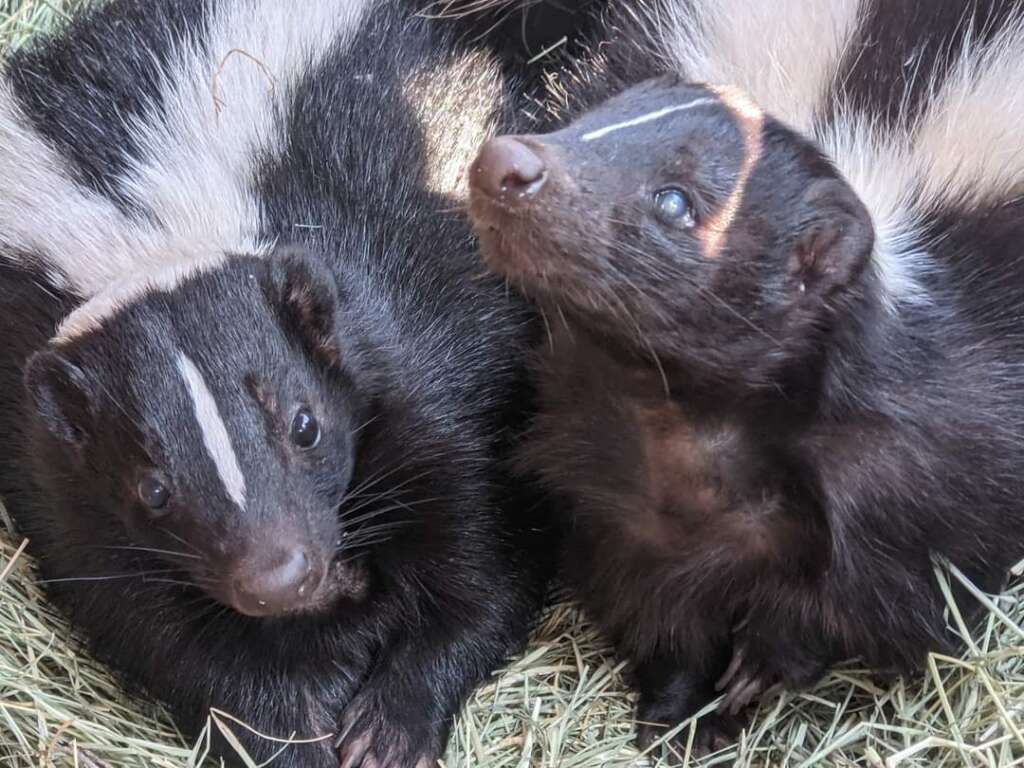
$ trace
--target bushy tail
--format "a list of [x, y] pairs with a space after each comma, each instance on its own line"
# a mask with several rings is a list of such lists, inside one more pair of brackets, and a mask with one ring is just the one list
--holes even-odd
[[1024, 1], [1005, 0], [983, 3], [972, 0], [911, 0], [895, 5], [867, 0], [777, 0], [658, 0], [629, 5], [621, 14], [639, 18], [650, 56], [691, 80], [738, 85], [772, 115], [816, 139], [865, 202], [874, 219], [878, 237], [875, 265], [892, 304], [929, 301], [920, 277], [932, 266], [924, 229], [936, 211], [988, 208], [1012, 201], [1024, 192]]

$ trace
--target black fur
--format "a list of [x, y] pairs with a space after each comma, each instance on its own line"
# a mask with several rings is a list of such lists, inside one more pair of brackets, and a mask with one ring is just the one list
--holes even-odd
[[[156, 9], [146, 0], [118, 3], [117, 12], [111, 13], [96, 7], [83, 13], [65, 33], [13, 53], [7, 68], [7, 77], [34, 129], [54, 144], [67, 159], [80, 182], [131, 210], [130, 200], [117, 183], [117, 176], [124, 171], [127, 158], [140, 151], [126, 127], [129, 119], [146, 119], [146, 109], [160, 106], [159, 72], [167, 65], [176, 45], [186, 34], [202, 40], [207, 18], [202, 0], [169, 0]], [[110, 45], [116, 39], [131, 44]]]
[[[929, 224], [920, 238], [932, 266], [920, 275], [929, 299], [892, 309], [877, 270], [868, 267], [876, 234], [863, 203], [817, 147], [770, 116], [755, 117], [738, 96], [668, 76], [627, 89], [555, 133], [515, 137], [546, 169], [538, 181], [493, 172], [507, 151], [483, 150], [474, 167], [471, 209], [487, 263], [541, 304], [553, 330], [537, 352], [544, 411], [522, 453], [522, 466], [542, 474], [549, 488], [572, 499], [568, 573], [586, 606], [635, 666], [640, 722], [675, 724], [725, 691], [723, 705], [701, 728], [700, 746], [711, 747], [736, 730], [738, 712], [771, 688], [810, 685], [833, 663], [856, 655], [878, 671], [905, 671], [921, 666], [927, 652], [952, 646], [933, 570], [933, 555], [948, 558], [984, 589], [996, 590], [1024, 550], [1019, 467], [1024, 455], [1020, 360], [1021, 206], [1014, 199], [920, 211]], [[965, 38], [959, 28], [936, 31], [963, 14], [962, 4], [948, 3], [926, 31], [912, 27], [921, 12], [869, 13], [860, 37], [882, 40], [883, 53], [848, 65], [844, 87], [856, 108], [897, 123], [895, 63], [909, 50], [924, 56], [922, 77], [945, 73], [937, 61]], [[616, 93], [646, 66], [627, 46], [611, 46], [602, 66], [613, 69], [606, 93]], [[589, 131], [704, 97], [711, 102], [595, 139], [583, 140]], [[658, 192], [678, 188], [685, 196], [689, 215], [668, 221], [658, 212]], [[987, 35], [1010, 18], [1007, 7], [977, 4]], [[563, 100], [570, 110], [600, 95], [600, 76]], [[925, 95], [911, 83], [907, 103], [911, 117]], [[731, 214], [732, 195], [750, 159], [749, 177]], [[660, 729], [642, 725], [640, 739], [648, 744]]]
[[[3, 391], [13, 393], [24, 369], [27, 397], [7, 396], [0, 407], [0, 431], [6, 436], [0, 490], [35, 555], [50, 596], [84, 634], [92, 650], [123, 674], [127, 684], [166, 700], [185, 730], [194, 734], [214, 706], [271, 736], [330, 739], [288, 749], [274, 765], [404, 768], [429, 765], [441, 755], [454, 716], [467, 693], [522, 644], [543, 590], [553, 544], [535, 497], [501, 468], [532, 401], [522, 359], [538, 327], [526, 307], [478, 270], [470, 230], [453, 201], [425, 189], [428, 147], [399, 86], [413, 72], [428, 73], [475, 42], [445, 24], [416, 17], [398, 3], [381, 3], [351, 42], [329, 55], [290, 93], [283, 152], [262, 159], [253, 186], [264, 211], [264, 235], [289, 246], [270, 256], [232, 254], [167, 291], [153, 290], [107, 317], [99, 328], [38, 352], [77, 298], [47, 279], [39, 255], [2, 252]], [[8, 66], [25, 112], [78, 170], [78, 181], [126, 206], [115, 179], [135, 149], [104, 110], [120, 108], [123, 93], [146, 87], [186, 30], [202, 35], [189, 21], [201, 3], [156, 4], [125, 1], [110, 4]], [[332, 563], [323, 584], [279, 616], [246, 617], [233, 610], [232, 569], [272, 552], [283, 543]], [[220, 406], [246, 477], [245, 512], [232, 503], [209, 460], [179, 371], [181, 352], [196, 365]], [[287, 439], [291, 415], [303, 404], [317, 413], [324, 436], [315, 448], [300, 452]], [[139, 502], [137, 482], [154, 474], [171, 489], [170, 502], [156, 512]], [[496, 119], [506, 128], [515, 124], [516, 90], [510, 83]], [[256, 761], [279, 748], [237, 731]]]
[[1013, 19], [1020, 6], [1019, 0], [977, 0], [931, 3], [872, 0], [866, 3], [857, 37], [848, 48], [831, 89], [831, 97], [840, 99], [852, 109], [869, 115], [890, 130], [911, 125], [929, 96], [931, 86], [942, 81], [947, 71], [968, 44], [975, 49], [986, 44]]
[[601, 17], [609, 0], [484, 0], [414, 0], [422, 12], [436, 17], [452, 19], [469, 34], [493, 44], [503, 55], [503, 59], [518, 67], [533, 64], [540, 64], [545, 52], [573, 55], [582, 54], [592, 43], [592, 37], [602, 31]]
[[[12, 404], [20, 401], [23, 388], [23, 366], [31, 354], [45, 346], [57, 324], [77, 303], [77, 297], [58, 289], [41, 276], [42, 267], [30, 253], [2, 253], [8, 259], [0, 258], [0, 284], [4, 285], [0, 297], [0, 320], [3, 330], [0, 334], [0, 354], [3, 364], [0, 368], [0, 391], [10, 393], [2, 407], [8, 434], [23, 435], [25, 415], [16, 406], [12, 411]], [[0, 452], [0, 476], [4, 483], [0, 496], [6, 496], [13, 487], [12, 479], [24, 471], [24, 455], [8, 448]]]

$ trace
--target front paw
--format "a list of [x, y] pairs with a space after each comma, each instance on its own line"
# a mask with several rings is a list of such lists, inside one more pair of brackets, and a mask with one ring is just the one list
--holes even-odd
[[446, 724], [430, 718], [425, 707], [416, 708], [411, 702], [396, 701], [391, 697], [385, 698], [373, 691], [364, 691], [356, 696], [345, 710], [336, 744], [340, 768], [432, 768], [437, 765], [443, 746], [444, 737], [447, 731]]
[[782, 691], [781, 681], [770, 665], [763, 660], [744, 640], [738, 638], [734, 646], [732, 658], [726, 671], [716, 684], [716, 691], [724, 691], [725, 695], [718, 707], [718, 713], [734, 716], [761, 697], [768, 698]]
[[[690, 727], [684, 728], [664, 744], [670, 758], [682, 759], [688, 748], [692, 756], [701, 757], [718, 752], [735, 744], [743, 727], [740, 719], [724, 713], [712, 712], [701, 717], [694, 722], [695, 731], [692, 743], [690, 743]], [[648, 751], [669, 731], [693, 715], [693, 708], [688, 703], [668, 697], [660, 697], [656, 699], [642, 699], [637, 710], [638, 733], [637, 742], [641, 751]], [[675, 764], [669, 759], [668, 765]]]

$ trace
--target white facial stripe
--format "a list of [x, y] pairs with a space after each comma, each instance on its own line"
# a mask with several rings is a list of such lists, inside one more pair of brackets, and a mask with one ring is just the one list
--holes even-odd
[[179, 353], [177, 366], [191, 397], [195, 418], [201, 430], [205, 447], [216, 467], [222, 483], [228, 495], [240, 509], [245, 510], [245, 500], [246, 484], [226, 427], [215, 400], [197, 367], [184, 353]]
[[581, 137], [581, 141], [587, 142], [602, 138], [616, 131], [654, 121], [673, 113], [694, 108], [702, 105], [716, 103], [715, 99], [703, 97], [687, 103], [660, 109], [642, 116], [608, 126], [586, 133]]

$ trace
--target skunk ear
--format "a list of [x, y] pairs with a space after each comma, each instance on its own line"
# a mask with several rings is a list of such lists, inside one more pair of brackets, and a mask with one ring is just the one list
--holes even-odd
[[24, 382], [36, 413], [52, 436], [71, 447], [82, 448], [91, 435], [94, 424], [94, 403], [92, 387], [84, 371], [57, 352], [47, 350], [35, 353], [28, 361], [24, 373]]
[[797, 275], [808, 292], [826, 296], [848, 285], [857, 278], [869, 261], [874, 247], [874, 229], [870, 215], [860, 199], [850, 186], [840, 179], [826, 179], [815, 182], [806, 190], [802, 202], [809, 213], [796, 239], [791, 262]]
[[337, 287], [331, 274], [304, 251], [296, 246], [279, 249], [270, 255], [270, 278], [266, 290], [269, 302], [275, 307], [285, 332], [298, 342], [309, 355], [326, 367], [340, 367], [341, 357], [337, 324], [339, 297]]

